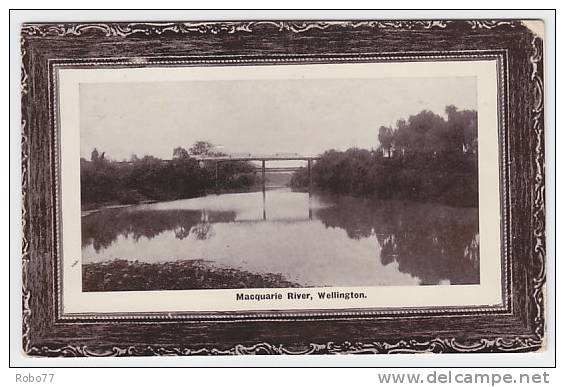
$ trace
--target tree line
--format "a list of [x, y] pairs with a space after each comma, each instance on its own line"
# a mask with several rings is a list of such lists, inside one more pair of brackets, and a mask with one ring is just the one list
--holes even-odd
[[[105, 153], [96, 149], [92, 151], [90, 160], [81, 157], [81, 202], [84, 209], [97, 207], [101, 205], [116, 204], [135, 204], [148, 201], [174, 200], [199, 196], [216, 189], [215, 162], [199, 162], [194, 156], [202, 155], [211, 156], [223, 156], [221, 152], [214, 151], [214, 146], [206, 141], [197, 141], [187, 150], [182, 147], [177, 147], [172, 151], [172, 160], [165, 160], [149, 155], [139, 158], [136, 154], [132, 155], [129, 161], [113, 161], [107, 158]], [[218, 188], [224, 190], [236, 190], [249, 189], [256, 184], [255, 168], [251, 163], [241, 162], [222, 162], [219, 170], [218, 181]]]
[[[379, 148], [371, 150], [352, 148], [345, 151], [331, 150], [325, 151], [312, 167], [312, 178], [315, 188], [335, 193], [359, 196], [373, 196], [383, 199], [406, 199], [424, 201], [437, 201], [455, 206], [476, 207], [478, 203], [478, 169], [477, 114], [476, 110], [459, 110], [452, 104], [445, 108], [447, 119], [428, 110], [423, 111], [406, 119], [398, 120], [394, 126], [381, 126], [378, 131]], [[291, 186], [297, 190], [308, 186], [308, 171], [303, 168], [294, 173], [291, 180]]]

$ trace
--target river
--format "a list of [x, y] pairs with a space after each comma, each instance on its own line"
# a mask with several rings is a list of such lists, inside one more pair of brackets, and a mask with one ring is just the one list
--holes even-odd
[[82, 253], [83, 267], [97, 267], [98, 272], [83, 270], [83, 285], [89, 281], [89, 290], [129, 290], [169, 288], [166, 279], [150, 286], [134, 286], [138, 281], [119, 281], [120, 286], [110, 286], [109, 273], [102, 273], [103, 267], [110, 269], [112, 262], [135, 261], [144, 268], [146, 277], [152, 278], [151, 270], [161, 274], [161, 267], [184, 262], [214, 268], [226, 276], [246, 273], [246, 278], [278, 278], [261, 286], [240, 278], [237, 283], [211, 284], [205, 281], [206, 271], [200, 270], [198, 284], [172, 286], [174, 288], [282, 286], [287, 283], [293, 286], [381, 286], [400, 285], [479, 284], [478, 210], [473, 208], [454, 208], [438, 204], [362, 199], [349, 197], [293, 192], [287, 188], [258, 192], [211, 195], [197, 198], [100, 210], [82, 216]]

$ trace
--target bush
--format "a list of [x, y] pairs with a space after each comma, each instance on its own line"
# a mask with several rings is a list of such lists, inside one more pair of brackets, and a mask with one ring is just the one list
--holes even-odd
[[[424, 201], [438, 201], [454, 206], [470, 207], [478, 205], [478, 180], [476, 155], [456, 156], [452, 154], [434, 155], [419, 154], [403, 158], [399, 157], [393, 158], [382, 157], [382, 153], [353, 148], [343, 152], [333, 150], [325, 152], [313, 166], [312, 171], [313, 184], [315, 188], [333, 193], [367, 197], [374, 196], [383, 199], [404, 199]], [[291, 179], [291, 187], [298, 190], [307, 188], [309, 184], [307, 169], [301, 168], [294, 173]]]
[[[93, 161], [81, 160], [81, 202], [84, 208], [90, 208], [97, 205], [110, 204], [133, 204], [145, 201], [173, 200], [194, 197], [201, 195], [216, 188], [215, 173], [215, 165], [201, 166], [198, 161], [192, 158], [180, 158], [169, 161], [149, 156], [130, 162], [114, 162], [103, 159], [97, 159]], [[219, 182], [219, 188], [243, 188], [252, 186], [255, 182], [253, 166], [248, 163], [224, 163], [222, 167]]]

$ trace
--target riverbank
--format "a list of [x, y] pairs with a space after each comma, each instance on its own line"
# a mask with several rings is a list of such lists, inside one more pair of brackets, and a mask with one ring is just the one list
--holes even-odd
[[280, 274], [267, 273], [263, 274], [230, 268], [222, 268], [202, 260], [187, 260], [158, 263], [145, 263], [137, 261], [121, 260], [114, 260], [97, 263], [88, 263], [82, 265], [83, 277], [83, 291], [88, 292], [111, 291], [181, 290], [204, 289], [270, 288], [277, 288], [300, 287], [299, 284], [287, 280]]
[[138, 204], [150, 201], [167, 201], [190, 198], [204, 195], [208, 192], [215, 191], [217, 186], [221, 189], [245, 189], [257, 184], [255, 169], [250, 163], [223, 163], [218, 177], [213, 165], [202, 164], [196, 158], [176, 158], [172, 160], [162, 160], [151, 156], [147, 156], [127, 162], [118, 162], [94, 155], [90, 161], [81, 158], [80, 168], [81, 188], [81, 206], [83, 210], [90, 210], [110, 205], [119, 205]]
[[81, 217], [90, 215], [106, 209], [116, 209], [129, 207], [142, 204], [150, 204], [158, 202], [157, 200], [146, 200], [136, 203], [127, 204], [109, 203], [101, 203], [97, 205], [87, 205], [81, 206]]
[[[250, 187], [241, 189], [222, 189], [217, 193], [213, 190], [206, 191], [200, 195], [186, 198], [181, 198], [169, 200], [142, 200], [138, 202], [123, 204], [114, 202], [94, 203], [89, 203], [81, 205], [81, 216], [86, 216], [108, 209], [115, 209], [131, 207], [137, 205], [170, 202], [181, 200], [192, 199], [204, 197], [211, 195], [236, 194], [245, 193], [252, 193], [261, 192], [263, 189], [262, 184], [257, 184]], [[267, 186], [266, 189], [268, 191], [286, 189], [292, 190], [290, 186]], [[301, 192], [308, 192], [308, 189], [302, 190], [293, 188], [292, 191]]]
[[291, 184], [293, 191], [306, 191], [311, 187], [313, 191], [344, 195], [349, 195], [361, 198], [374, 198], [384, 200], [408, 200], [423, 203], [435, 203], [444, 204], [454, 207], [478, 207], [478, 175], [476, 154], [426, 156], [422, 155], [391, 158], [386, 158], [378, 153], [360, 149], [350, 149], [344, 152], [332, 151], [325, 152], [313, 166], [310, 176], [306, 168], [298, 169], [292, 177]]

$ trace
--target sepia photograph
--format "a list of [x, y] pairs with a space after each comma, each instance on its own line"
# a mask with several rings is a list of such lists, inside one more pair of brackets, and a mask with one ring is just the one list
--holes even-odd
[[374, 353], [539, 351], [544, 347], [544, 291], [543, 64], [539, 22], [470, 20], [270, 21], [67, 24], [26, 24], [23, 28], [22, 129], [24, 228], [23, 259], [23, 351], [40, 356], [240, 354]]
[[81, 83], [79, 87], [80, 109], [80, 162], [82, 287], [85, 292], [110, 291], [263, 288], [480, 284], [479, 270], [477, 85], [475, 77], [429, 77], [423, 78], [223, 80], [182, 82]]
[[58, 99], [61, 152], [61, 195], [67, 206], [63, 216], [62, 307], [68, 313], [184, 311], [311, 310], [436, 306], [451, 307], [501, 306], [503, 295], [499, 220], [491, 214], [500, 213], [499, 174], [480, 169], [480, 165], [498, 166], [498, 118], [497, 57], [453, 61], [439, 59], [434, 61], [377, 61], [370, 63], [311, 63], [234, 66], [193, 66], [83, 69], [62, 67], [56, 70], [60, 86]]
[[[308, 309], [386, 307], [499, 305], [502, 300], [501, 276], [502, 264], [496, 218], [479, 217], [479, 206], [499, 211], [498, 175], [479, 172], [479, 164], [497, 165], [497, 108], [496, 59], [467, 61], [396, 62], [118, 69], [59, 69], [62, 155], [62, 195], [80, 206], [63, 214], [63, 233], [74, 236], [64, 244], [63, 256], [81, 258], [63, 259], [64, 307], [73, 312], [101, 311], [118, 312], [117, 299], [128, 311], [147, 311], [147, 303], [164, 311], [181, 307], [191, 310]], [[224, 291], [191, 293], [196, 290]]]

